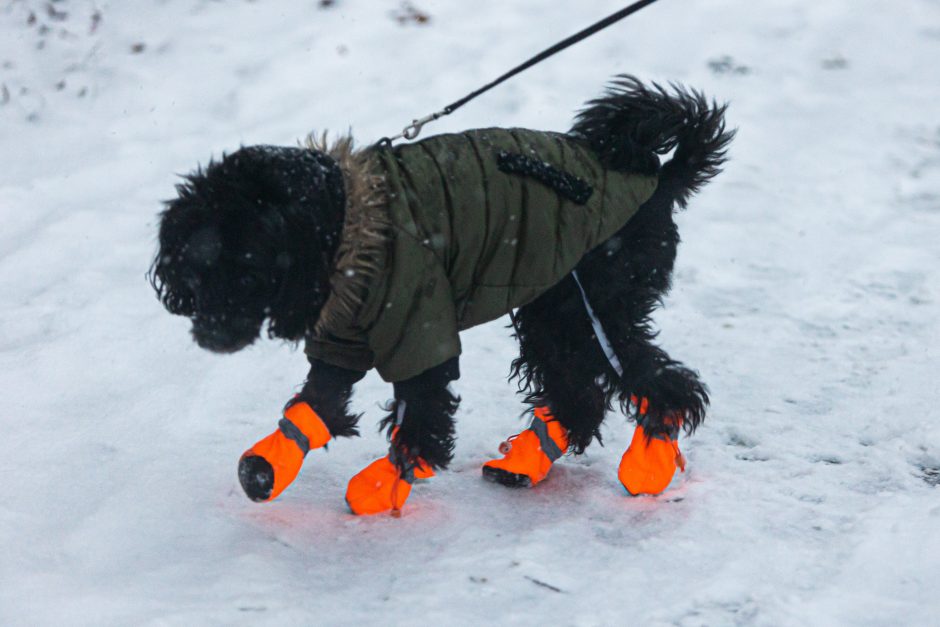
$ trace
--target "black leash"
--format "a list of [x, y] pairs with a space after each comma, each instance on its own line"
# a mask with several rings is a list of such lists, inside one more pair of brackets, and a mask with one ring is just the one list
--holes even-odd
[[415, 120], [400, 133], [390, 138], [384, 138], [378, 143], [388, 145], [397, 139], [403, 138], [409, 140], [416, 139], [425, 124], [450, 114], [468, 102], [519, 73], [609, 26], [644, 8], [658, 0], [639, 0], [632, 4], [586, 28], [545, 50], [486, 85], [436, 112], [419, 119]]

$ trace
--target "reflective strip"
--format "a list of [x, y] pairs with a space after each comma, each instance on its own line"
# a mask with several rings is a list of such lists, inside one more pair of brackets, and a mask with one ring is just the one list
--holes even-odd
[[535, 416], [529, 429], [537, 435], [542, 450], [552, 463], [562, 456], [563, 452], [549, 435], [547, 423]]
[[400, 427], [404, 420], [407, 405], [404, 400], [398, 400], [396, 410], [396, 425], [392, 430], [389, 440], [390, 444], [387, 458], [390, 462], [399, 472], [399, 478], [411, 485], [415, 479], [426, 479], [434, 476], [434, 469], [419, 457], [405, 458], [402, 453], [396, 446], [396, 440]]
[[307, 438], [310, 448], [314, 449], [325, 446], [331, 440], [331, 435], [327, 426], [307, 402], [296, 402], [284, 411], [283, 416], [293, 423]]
[[[414, 480], [414, 473], [415, 463], [405, 464], [403, 468], [399, 468], [400, 455], [395, 446], [394, 441], [390, 441], [388, 457], [391, 464], [400, 470], [400, 479], [411, 485]], [[405, 415], [407, 403], [403, 400], [396, 400], [396, 428], [391, 435], [394, 436], [397, 429], [403, 422]]]
[[[415, 466], [414, 462], [405, 466], [401, 473], [400, 479], [411, 485], [415, 478], [414, 472]], [[389, 449], [388, 457], [393, 466], [398, 467], [399, 454], [393, 443], [391, 443]]]
[[580, 281], [576, 271], [572, 271], [572, 275], [579, 289], [597, 339], [605, 355], [612, 366], [619, 376], [623, 376], [623, 367], [610, 342], [599, 320], [596, 316], [589, 302], [585, 291]]
[[307, 436], [292, 422], [286, 418], [282, 418], [278, 424], [280, 432], [286, 437], [296, 443], [304, 456], [310, 451], [310, 445]]
[[672, 424], [667, 423], [663, 425], [667, 427], [667, 431], [654, 435], [650, 435], [649, 420], [649, 416], [646, 414], [637, 417], [637, 425], [642, 427], [649, 438], [666, 441], [677, 440], [679, 436], [680, 426], [674, 423]]

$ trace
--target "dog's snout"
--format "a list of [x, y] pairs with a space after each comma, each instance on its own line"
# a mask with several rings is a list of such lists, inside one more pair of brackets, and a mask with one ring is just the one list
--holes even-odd
[[232, 319], [226, 316], [198, 316], [193, 317], [192, 335], [194, 339], [201, 348], [219, 353], [231, 353], [236, 352], [250, 345], [258, 336], [260, 329], [260, 324], [250, 320]]

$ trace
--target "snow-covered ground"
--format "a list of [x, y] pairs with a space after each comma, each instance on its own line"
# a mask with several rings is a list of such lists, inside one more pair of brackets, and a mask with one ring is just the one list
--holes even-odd
[[628, 498], [616, 479], [616, 466], [633, 429], [615, 414], [604, 428], [606, 446], [557, 464], [549, 480], [531, 491], [512, 491], [481, 481], [478, 467], [521, 425], [518, 400], [504, 376], [515, 349], [504, 323], [465, 333], [458, 449], [452, 470], [416, 487], [403, 517], [354, 518], [342, 501], [346, 480], [386, 448], [374, 425], [391, 388], [372, 375], [356, 389], [366, 435], [311, 454], [301, 477], [279, 501], [262, 507], [245, 499], [234, 470], [241, 451], [274, 428], [280, 407], [306, 374], [303, 352], [269, 341], [227, 358], [200, 351], [189, 339], [186, 321], [165, 314], [145, 281], [161, 200], [171, 197], [176, 175], [244, 143], [292, 143], [311, 130], [352, 128], [363, 143], [396, 132], [409, 120], [444, 105], [560, 38], [619, 7], [618, 1], [544, 2], [533, 0], [418, 1], [431, 21], [418, 23], [396, 1], [92, 0], [0, 2], [0, 331], [0, 625], [412, 624], [445, 625], [940, 625], [940, 423], [940, 3], [936, 0], [799, 0], [682, 2], [666, 0], [521, 76], [433, 127], [433, 133], [492, 124], [566, 130], [573, 112], [616, 72], [686, 82], [730, 103], [729, 121], [739, 129], [728, 168], [680, 218], [683, 237], [675, 289], [658, 317], [667, 349], [700, 371], [714, 394], [707, 425], [684, 444], [690, 469], [660, 498]]

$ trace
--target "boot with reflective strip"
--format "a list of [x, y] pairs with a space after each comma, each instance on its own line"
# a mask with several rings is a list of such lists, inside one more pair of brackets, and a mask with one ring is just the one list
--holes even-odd
[[286, 409], [277, 431], [258, 442], [242, 455], [239, 462], [239, 480], [247, 496], [254, 501], [261, 502], [273, 500], [295, 479], [309, 450], [323, 447], [331, 438], [329, 430], [309, 404], [301, 401]]
[[[642, 416], [646, 414], [649, 402], [644, 398], [639, 406], [640, 421], [634, 433], [631, 444], [623, 456], [618, 471], [618, 477], [628, 493], [634, 496], [642, 494], [658, 495], [666, 489], [672, 480], [677, 467], [685, 472], [685, 460], [678, 446], [676, 439], [681, 422], [677, 420], [672, 433], [649, 437], [642, 426]], [[637, 399], [632, 397], [633, 404], [637, 404]]]
[[418, 459], [416, 463], [406, 465], [402, 473], [397, 464], [397, 451], [392, 443], [388, 455], [373, 462], [350, 480], [345, 497], [350, 510], [357, 515], [369, 515], [390, 511], [398, 516], [410, 493], [414, 479], [425, 479], [435, 476], [433, 471], [423, 460]]
[[488, 480], [512, 487], [527, 487], [534, 486], [546, 477], [553, 463], [562, 456], [568, 447], [567, 430], [553, 418], [546, 407], [536, 407], [530, 428], [514, 436], [500, 446], [500, 452], [505, 453], [503, 458], [486, 462], [482, 469], [483, 476]]

